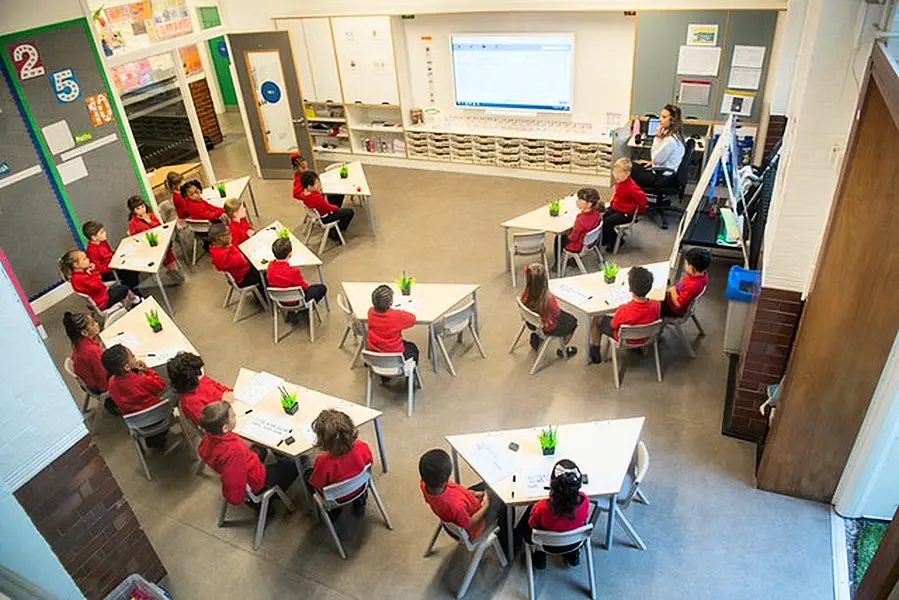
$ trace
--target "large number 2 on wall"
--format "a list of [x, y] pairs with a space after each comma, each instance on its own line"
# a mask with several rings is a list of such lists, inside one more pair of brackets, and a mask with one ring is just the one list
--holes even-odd
[[44, 75], [46, 71], [41, 61], [39, 53], [36, 47], [30, 43], [22, 43], [12, 48], [12, 55], [13, 61], [18, 70], [19, 79], [23, 81]]
[[81, 93], [80, 89], [72, 69], [68, 68], [52, 73], [50, 76], [57, 98], [62, 103], [69, 103], [79, 98]]

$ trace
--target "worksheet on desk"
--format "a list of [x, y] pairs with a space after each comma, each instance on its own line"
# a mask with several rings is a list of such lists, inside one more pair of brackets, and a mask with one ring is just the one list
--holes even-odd
[[260, 401], [271, 393], [280, 385], [284, 382], [283, 378], [274, 375], [263, 371], [258, 373], [246, 384], [233, 392], [238, 400], [252, 406], [256, 406]]

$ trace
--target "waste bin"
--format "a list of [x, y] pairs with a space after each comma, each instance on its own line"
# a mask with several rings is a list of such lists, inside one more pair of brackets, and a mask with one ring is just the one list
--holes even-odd
[[739, 354], [742, 347], [742, 342], [750, 305], [754, 294], [760, 288], [760, 271], [745, 269], [739, 266], [735, 266], [730, 269], [725, 294], [728, 301], [724, 338], [724, 353]]

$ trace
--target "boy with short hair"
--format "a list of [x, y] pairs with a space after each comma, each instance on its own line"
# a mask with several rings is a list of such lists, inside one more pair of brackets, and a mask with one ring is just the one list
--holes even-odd
[[255, 495], [276, 485], [286, 492], [298, 475], [298, 471], [295, 462], [290, 459], [283, 459], [266, 466], [263, 461], [267, 451], [260, 447], [250, 447], [233, 431], [237, 425], [236, 415], [231, 405], [223, 400], [206, 405], [201, 412], [200, 423], [202, 428], [206, 433], [198, 446], [198, 452], [202, 460], [221, 476], [222, 496], [232, 505], [240, 504], [245, 501], [247, 484]]
[[368, 325], [367, 348], [373, 351], [383, 353], [402, 353], [406, 359], [413, 358], [418, 365], [419, 357], [419, 351], [416, 345], [402, 338], [402, 331], [415, 325], [416, 321], [415, 315], [407, 311], [392, 308], [394, 293], [390, 286], [382, 284], [376, 287], [371, 296], [372, 306], [368, 312]]
[[[342, 207], [342, 199], [331, 198], [326, 199], [322, 192], [321, 182], [318, 174], [313, 171], [304, 171], [300, 177], [300, 183], [303, 189], [296, 197], [300, 200], [309, 208], [317, 210], [323, 223], [338, 222], [338, 226], [341, 231], [346, 231], [354, 215], [354, 209]], [[340, 204], [332, 204], [336, 201]]]
[[289, 261], [292, 254], [292, 241], [288, 238], [278, 238], [272, 244], [272, 250], [275, 260], [269, 263], [266, 275], [269, 287], [276, 288], [302, 287], [307, 300], [323, 301], [327, 292], [325, 284], [309, 284], [305, 281], [301, 269], [297, 266], [290, 266]]
[[[108, 392], [113, 402], [123, 415], [128, 415], [155, 406], [165, 400], [159, 395], [166, 387], [166, 383], [153, 369], [148, 367], [143, 361], [136, 358], [130, 349], [121, 344], [115, 344], [101, 354], [101, 363], [110, 375], [108, 382]], [[167, 431], [145, 438], [146, 446], [153, 448], [164, 448]]]
[[[590, 359], [594, 363], [601, 363], [601, 337], [605, 335], [616, 340], [618, 339], [619, 329], [622, 325], [640, 325], [650, 323], [660, 318], [660, 302], [646, 298], [653, 287], [653, 274], [642, 266], [636, 266], [629, 269], [628, 274], [628, 283], [632, 298], [629, 302], [619, 306], [612, 317], [605, 316], [598, 320], [594, 319], [591, 331]], [[635, 344], [643, 340], [633, 340]]]
[[614, 227], [632, 222], [635, 213], [640, 214], [646, 211], [647, 201], [645, 193], [631, 177], [632, 165], [631, 159], [625, 157], [616, 160], [613, 166], [613, 176], [616, 181], [610, 203], [604, 214], [602, 223], [603, 229], [602, 241], [605, 247], [609, 252], [613, 251], [617, 236]]
[[179, 408], [182, 414], [195, 424], [200, 426], [200, 417], [202, 410], [206, 405], [223, 400], [230, 403], [235, 400], [232, 389], [223, 385], [205, 374], [203, 359], [198, 355], [187, 352], [180, 352], [166, 363], [166, 367], [172, 387], [179, 395]]
[[499, 524], [499, 542], [508, 558], [509, 555], [505, 514], [507, 506], [489, 488], [484, 481], [467, 488], [449, 479], [452, 471], [452, 460], [443, 449], [432, 449], [422, 455], [419, 462], [420, 486], [424, 500], [441, 521], [451, 522], [466, 530], [470, 539], [475, 539], [488, 527]]
[[231, 234], [227, 226], [221, 223], [216, 223], [210, 226], [208, 235], [210, 240], [209, 252], [211, 261], [218, 271], [230, 273], [237, 285], [242, 288], [255, 284], [264, 298], [265, 291], [259, 273], [250, 263], [240, 250], [231, 244]]
[[88, 258], [94, 265], [104, 282], [116, 281], [116, 273], [118, 275], [120, 282], [136, 293], [139, 285], [139, 273], [131, 271], [118, 270], [114, 273], [110, 266], [114, 253], [107, 239], [107, 233], [101, 222], [93, 221], [86, 221], [82, 227], [82, 233], [88, 241], [85, 250]]
[[709, 251], [701, 248], [692, 248], [685, 254], [685, 269], [686, 273], [675, 285], [668, 288], [665, 301], [661, 303], [661, 317], [675, 318], [683, 316], [691, 302], [705, 290], [708, 284], [708, 270], [711, 260]]

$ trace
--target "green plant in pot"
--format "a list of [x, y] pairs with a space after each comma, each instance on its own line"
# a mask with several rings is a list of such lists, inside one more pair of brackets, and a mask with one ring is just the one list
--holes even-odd
[[225, 198], [226, 196], [226, 187], [224, 182], [218, 182], [215, 184], [215, 188], [221, 198]]
[[158, 233], [154, 232], [148, 232], [145, 234], [145, 238], [151, 247], [156, 247], [158, 244]]
[[561, 202], [558, 198], [548, 203], [549, 212], [550, 216], [554, 217], [559, 216], [561, 208]]
[[541, 430], [538, 436], [538, 439], [540, 443], [543, 455], [546, 456], [553, 455], [555, 452], [557, 444], [557, 427], [551, 426], [551, 425]]
[[297, 395], [296, 392], [290, 392], [283, 386], [279, 386], [281, 405], [286, 414], [292, 415], [296, 413], [298, 409]]
[[615, 282], [618, 273], [620, 268], [617, 264], [608, 262], [603, 265], [603, 273], [604, 279], [607, 284], [611, 284]]
[[144, 314], [148, 324], [154, 333], [159, 333], [162, 329], [162, 325], [157, 311], [154, 309]]
[[290, 239], [291, 230], [285, 227], [280, 227], [276, 232], [277, 238], [282, 239]]
[[342, 165], [339, 169], [339, 178], [344, 179], [348, 178], [349, 174], [349, 170], [347, 166], [346, 165]]
[[402, 295], [407, 296], [411, 295], [411, 291], [412, 287], [416, 280], [415, 278], [407, 275], [405, 271], [403, 271], [402, 275], [395, 280], [395, 282], [402, 294]]

